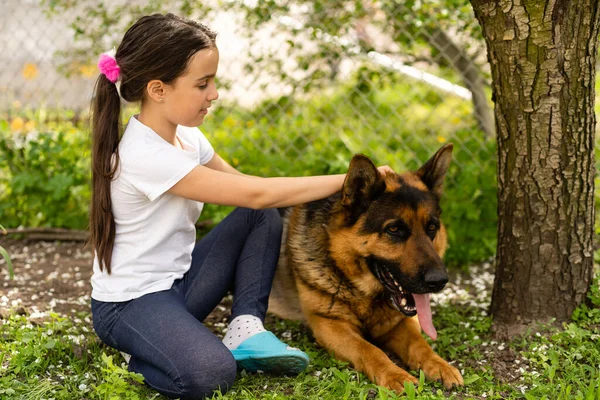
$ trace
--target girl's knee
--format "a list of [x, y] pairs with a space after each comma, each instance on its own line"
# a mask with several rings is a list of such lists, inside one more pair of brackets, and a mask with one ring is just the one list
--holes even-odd
[[282, 218], [278, 210], [279, 209], [270, 208], [272, 209], [267, 209], [259, 210], [262, 212], [264, 216], [269, 222], [271, 224], [279, 229], [281, 229], [283, 224], [282, 222]]
[[265, 222], [271, 227], [277, 230], [281, 230], [283, 225], [282, 218], [278, 209], [271, 208], [269, 209], [260, 209], [238, 208], [239, 212], [243, 213], [250, 225], [257, 225], [261, 224]]
[[236, 377], [237, 369], [237, 365], [232, 356], [214, 363], [209, 366], [206, 365], [195, 371], [190, 371], [181, 377], [181, 400], [194, 400], [208, 398], [212, 397], [216, 390], [224, 394], [233, 386]]

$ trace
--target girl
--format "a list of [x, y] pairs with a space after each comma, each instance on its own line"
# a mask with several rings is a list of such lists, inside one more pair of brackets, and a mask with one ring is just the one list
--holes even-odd
[[[282, 343], [263, 327], [269, 293], [279, 253], [282, 225], [276, 208], [325, 198], [341, 189], [345, 175], [286, 178], [259, 178], [239, 173], [220, 157], [198, 128], [218, 94], [215, 84], [219, 55], [215, 42], [216, 34], [203, 25], [168, 14], [141, 17], [126, 33], [114, 55], [104, 54], [99, 60], [100, 75], [97, 82], [93, 104], [92, 197], [90, 215], [90, 241], [95, 251], [92, 299], [93, 325], [98, 335], [106, 344], [130, 355], [129, 370], [143, 374], [147, 384], [163, 394], [173, 398], [198, 399], [212, 395], [214, 390], [226, 391], [232, 386], [238, 368], [288, 374], [300, 373], [308, 364], [308, 355]], [[195, 227], [204, 203], [239, 206], [203, 239], [195, 244]], [[232, 318], [223, 342], [201, 323], [229, 291], [233, 292]], [[141, 102], [140, 113], [130, 119], [120, 139], [120, 98], [130, 102]], [[379, 167], [383, 174], [389, 167]]]

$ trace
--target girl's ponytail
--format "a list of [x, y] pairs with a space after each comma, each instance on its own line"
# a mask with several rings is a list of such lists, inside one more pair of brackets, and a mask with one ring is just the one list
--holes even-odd
[[108, 273], [111, 274], [111, 261], [115, 235], [115, 223], [112, 211], [111, 196], [111, 182], [118, 167], [119, 160], [118, 153], [118, 146], [121, 127], [120, 121], [121, 101], [116, 85], [107, 78], [104, 74], [100, 74], [96, 84], [94, 96], [92, 103], [92, 191], [90, 213], [90, 242], [98, 260], [101, 270], [105, 267]]

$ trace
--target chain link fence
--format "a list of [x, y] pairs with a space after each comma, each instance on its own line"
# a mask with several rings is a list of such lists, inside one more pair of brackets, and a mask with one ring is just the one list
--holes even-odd
[[68, 47], [73, 42], [73, 34], [59, 17], [49, 17], [45, 8], [39, 1], [25, 0], [27, 1], [2, 0], [0, 18], [0, 42], [3, 50], [0, 55], [0, 61], [4, 67], [0, 71], [0, 109], [5, 113], [24, 107], [38, 108], [45, 107], [81, 110], [87, 107], [93, 87], [93, 79], [97, 73], [96, 69], [89, 65], [81, 65], [77, 73], [67, 77], [61, 72], [61, 61], [56, 57], [59, 51]]

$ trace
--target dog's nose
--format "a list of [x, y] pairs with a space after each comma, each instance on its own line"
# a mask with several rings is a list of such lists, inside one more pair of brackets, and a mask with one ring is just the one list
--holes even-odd
[[424, 278], [425, 282], [428, 287], [432, 292], [436, 292], [442, 290], [448, 281], [448, 276], [445, 270], [437, 269], [432, 269], [427, 271]]

